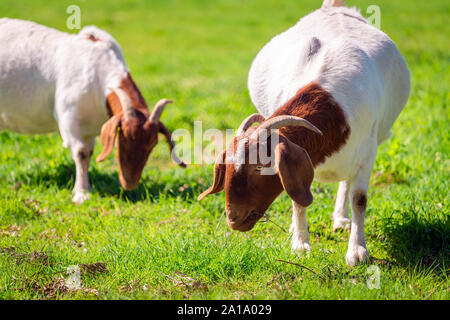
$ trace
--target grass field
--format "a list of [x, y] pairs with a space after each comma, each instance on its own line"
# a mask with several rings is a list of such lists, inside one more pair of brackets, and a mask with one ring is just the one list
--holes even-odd
[[[364, 15], [369, 4], [378, 4], [381, 9], [381, 27], [397, 44], [406, 59], [412, 74], [412, 88], [409, 102], [394, 126], [392, 138], [380, 147], [372, 178], [365, 226], [368, 249], [380, 271], [380, 288], [371, 290], [367, 285], [369, 264], [350, 269], [345, 263], [348, 236], [346, 232], [333, 233], [331, 220], [337, 184], [313, 184], [314, 202], [308, 210], [312, 249], [309, 255], [297, 256], [291, 253], [288, 229], [291, 219], [290, 201], [286, 193], [279, 197], [269, 209], [270, 222], [260, 223], [249, 233], [231, 232], [226, 225], [224, 214], [224, 193], [209, 197], [199, 204], [195, 198], [212, 182], [212, 166], [191, 165], [185, 171], [170, 162], [167, 144], [161, 143], [154, 149], [137, 190], [124, 193], [118, 182], [116, 160], [112, 156], [102, 163], [91, 162], [92, 199], [80, 206], [71, 204], [71, 191], [74, 181], [74, 165], [68, 150], [62, 148], [62, 140], [57, 134], [29, 136], [0, 132], [0, 299], [382, 299], [449, 299], [450, 229], [449, 196], [450, 41], [450, 4], [447, 0], [425, 1], [365, 1], [346, 1], [361, 8]], [[81, 7], [82, 25], [94, 24], [110, 32], [120, 43], [133, 76], [150, 105], [163, 96], [175, 100], [161, 116], [168, 128], [193, 130], [193, 120], [203, 120], [203, 128], [237, 128], [243, 118], [254, 111], [246, 85], [250, 63], [258, 51], [270, 38], [292, 26], [301, 17], [320, 6], [322, 1], [260, 0], [191, 0], [131, 1], [1, 0], [0, 15], [31, 20], [66, 31], [67, 6], [74, 3]], [[69, 292], [64, 284], [67, 267], [76, 265], [81, 268], [83, 288]], [[282, 262], [276, 260], [290, 261], [310, 269]], [[101, 150], [97, 142], [94, 159]]]

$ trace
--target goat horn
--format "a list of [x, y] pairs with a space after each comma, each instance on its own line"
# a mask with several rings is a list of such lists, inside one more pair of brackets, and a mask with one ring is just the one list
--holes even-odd
[[134, 108], [131, 100], [127, 93], [123, 90], [119, 88], [112, 89], [112, 91], [118, 96], [120, 103], [122, 107], [123, 113], [126, 119], [127, 118], [132, 117], [136, 115], [135, 110]]
[[259, 138], [261, 133], [267, 130], [267, 139], [271, 134], [271, 130], [275, 130], [287, 126], [301, 126], [320, 134], [323, 135], [321, 131], [316, 127], [308, 121], [302, 118], [294, 116], [288, 115], [281, 115], [268, 120], [259, 126], [257, 130], [250, 136], [254, 139]]
[[153, 122], [158, 122], [166, 104], [170, 103], [174, 102], [173, 101], [166, 99], [161, 99], [161, 100], [157, 102], [149, 118], [150, 121]]
[[262, 123], [265, 119], [261, 114], [255, 113], [246, 118], [241, 124], [237, 131], [236, 136], [238, 136], [246, 132], [249, 127], [256, 122]]

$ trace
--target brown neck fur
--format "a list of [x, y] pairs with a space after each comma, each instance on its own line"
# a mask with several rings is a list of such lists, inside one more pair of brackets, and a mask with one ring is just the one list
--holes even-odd
[[284, 136], [294, 143], [305, 149], [308, 153], [314, 166], [315, 167], [341, 148], [344, 145], [350, 134], [350, 129], [342, 109], [329, 93], [316, 83], [312, 82], [299, 90], [295, 96], [277, 110], [270, 118], [282, 115], [292, 115], [300, 117], [310, 122], [322, 131], [323, 136], [305, 128], [301, 127], [285, 127], [280, 129], [280, 134]]
[[[129, 72], [126, 77], [122, 79], [119, 87], [127, 93], [131, 100], [134, 108], [142, 113], [147, 117], [150, 115], [149, 111], [145, 100], [135, 83]], [[115, 93], [110, 93], [107, 97], [106, 104], [109, 116], [117, 115], [122, 112], [122, 108], [118, 98]]]

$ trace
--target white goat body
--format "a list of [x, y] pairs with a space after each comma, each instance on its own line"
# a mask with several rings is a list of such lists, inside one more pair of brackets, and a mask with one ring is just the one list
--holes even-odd
[[378, 144], [389, 137], [392, 125], [408, 99], [410, 82], [408, 69], [403, 58], [390, 38], [384, 33], [368, 24], [362, 16], [353, 8], [341, 7], [323, 7], [301, 19], [294, 27], [275, 37], [258, 53], [249, 72], [248, 85], [251, 98], [259, 112], [266, 118], [273, 114], [276, 110], [295, 95], [298, 90], [311, 82], [316, 82], [333, 96], [342, 108], [351, 129], [351, 134], [344, 148], [315, 169], [316, 180], [329, 181], [325, 175], [322, 180], [320, 172], [334, 172], [340, 181], [353, 178], [366, 154], [360, 152], [361, 146], [369, 146], [369, 139]]
[[[93, 26], [84, 27], [76, 36], [27, 21], [3, 18], [0, 22], [0, 129], [31, 134], [45, 133], [59, 130], [64, 146], [70, 148], [76, 167], [76, 176], [73, 197], [74, 203], [80, 203], [89, 198], [88, 166], [95, 142], [95, 138], [101, 131], [105, 136], [102, 142], [109, 143], [107, 151], [101, 156], [102, 160], [112, 149], [117, 131], [122, 122], [118, 113], [127, 116], [122, 110], [125, 102], [131, 108], [140, 108], [131, 114], [141, 119], [127, 124], [129, 130], [131, 123], [143, 127], [145, 121], [151, 118], [144, 100], [130, 76], [120, 47], [111, 35]], [[170, 139], [170, 133], [158, 119], [164, 105], [170, 100], [161, 100], [154, 111], [158, 108], [156, 122], [145, 126], [147, 131], [141, 143], [147, 145], [141, 148], [134, 140], [119, 139], [126, 142], [130, 141], [134, 154], [127, 157], [119, 157], [121, 183], [135, 187], [151, 149], [157, 142], [157, 132], [162, 132], [168, 140], [172, 150], [173, 144]], [[134, 178], [133, 183], [126, 182], [124, 172]], [[122, 94], [116, 95], [118, 90], [122, 90], [125, 84], [127, 91], [126, 96]], [[127, 165], [126, 161], [135, 161], [133, 165]], [[125, 130], [120, 130], [119, 134], [124, 135]], [[115, 105], [115, 110], [109, 109]]]
[[[110, 88], [117, 88], [128, 71], [118, 44], [109, 34], [95, 27], [85, 27], [77, 36], [58, 31], [32, 22], [3, 18], [0, 22], [0, 100], [0, 128], [28, 134], [52, 132], [60, 128], [65, 147], [72, 145], [72, 139], [78, 139], [67, 132], [70, 119], [77, 118], [83, 125], [78, 128], [76, 133], [82, 137], [90, 137], [98, 135], [103, 124], [108, 118], [105, 100]], [[93, 36], [103, 41], [91, 41], [88, 36]]]

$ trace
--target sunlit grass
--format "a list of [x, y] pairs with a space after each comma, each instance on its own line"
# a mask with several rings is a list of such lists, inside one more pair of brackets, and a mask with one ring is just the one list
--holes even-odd
[[[263, 299], [449, 299], [450, 228], [448, 188], [449, 174], [449, 49], [448, 1], [387, 1], [376, 1], [381, 9], [382, 29], [392, 37], [407, 60], [412, 76], [411, 98], [394, 126], [392, 138], [380, 147], [370, 187], [366, 227], [368, 248], [381, 272], [380, 288], [370, 290], [367, 285], [367, 264], [351, 269], [344, 264], [348, 234], [331, 232], [331, 218], [337, 185], [313, 183], [315, 201], [307, 211], [313, 249], [309, 256], [291, 255], [288, 232], [291, 212], [289, 198], [284, 194], [272, 205], [268, 213], [272, 222], [260, 223], [249, 233], [233, 233], [227, 228], [224, 217], [224, 195], [211, 196], [200, 203], [195, 198], [212, 181], [212, 167], [193, 165], [184, 170], [169, 162], [168, 146], [161, 142], [153, 151], [138, 190], [123, 192], [118, 182], [116, 161], [112, 155], [103, 163], [91, 163], [92, 200], [78, 207], [70, 202], [74, 176], [74, 164], [58, 135], [28, 136], [6, 132], [0, 133], [0, 274], [0, 299], [64, 298], [151, 299], [190, 298]], [[249, 100], [246, 84], [250, 63], [258, 51], [271, 37], [293, 25], [300, 17], [320, 6], [321, 1], [239, 0], [210, 1], [202, 0], [176, 1], [108, 1], [91, 0], [80, 3], [83, 25], [95, 24], [111, 33], [120, 42], [133, 76], [150, 105], [163, 96], [176, 101], [163, 112], [162, 120], [172, 130], [179, 128], [193, 130], [193, 120], [203, 120], [203, 128], [236, 128], [245, 116], [256, 111]], [[0, 15], [31, 20], [66, 31], [66, 7], [74, 1], [45, 1], [3, 0], [0, 4]], [[104, 262], [109, 271], [82, 275], [83, 287], [89, 291], [65, 292], [58, 289], [58, 277], [67, 277], [65, 270], [72, 265], [90, 264]], [[373, 1], [347, 1], [365, 10]], [[308, 269], [276, 260], [294, 262]], [[93, 158], [101, 151], [98, 143]]]

